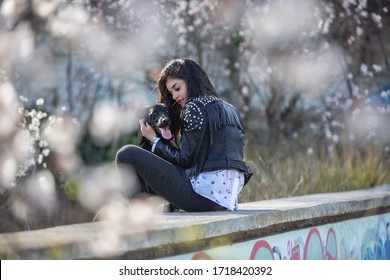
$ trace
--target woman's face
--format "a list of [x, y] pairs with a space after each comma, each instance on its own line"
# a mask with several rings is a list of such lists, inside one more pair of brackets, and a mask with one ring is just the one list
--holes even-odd
[[184, 80], [176, 78], [168, 78], [166, 84], [166, 86], [173, 98], [181, 107], [184, 107], [185, 103], [188, 99], [187, 86], [186, 82]]

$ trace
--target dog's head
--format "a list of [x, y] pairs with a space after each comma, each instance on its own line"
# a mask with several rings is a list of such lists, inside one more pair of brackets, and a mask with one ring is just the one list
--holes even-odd
[[172, 133], [170, 129], [171, 122], [169, 112], [169, 107], [162, 103], [157, 103], [157, 104], [150, 106], [145, 107], [143, 110], [138, 111], [137, 115], [140, 119], [144, 119], [150, 126], [152, 126], [157, 135], [164, 139], [169, 140], [173, 137]]

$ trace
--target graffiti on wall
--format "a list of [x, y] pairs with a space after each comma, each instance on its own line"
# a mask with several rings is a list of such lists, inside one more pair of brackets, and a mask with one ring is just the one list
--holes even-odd
[[[250, 255], [250, 259], [254, 260], [255, 259], [269, 259], [267, 260], [275, 259], [275, 255], [279, 259], [288, 259], [292, 260], [309, 259], [337, 259], [337, 247], [336, 236], [332, 227], [328, 232], [327, 239], [324, 247], [319, 232], [317, 228], [311, 228], [308, 234], [305, 242], [298, 242], [295, 244], [290, 240], [287, 241], [287, 248], [288, 256], [282, 256], [280, 248], [277, 246], [272, 247], [267, 241], [263, 239], [256, 242], [252, 250]], [[299, 239], [300, 241], [303, 239]]]
[[253, 240], [238, 243], [188, 254], [176, 256], [171, 258], [180, 259], [240, 259], [263, 260], [344, 260], [352, 259], [369, 260], [390, 260], [390, 213], [339, 222], [301, 230], [293, 231]]

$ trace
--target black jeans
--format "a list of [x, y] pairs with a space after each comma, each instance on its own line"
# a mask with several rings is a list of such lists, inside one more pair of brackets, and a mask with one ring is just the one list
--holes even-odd
[[[167, 161], [144, 149], [134, 145], [126, 145], [117, 152], [116, 161], [118, 171], [124, 185], [124, 189], [132, 189], [131, 197], [143, 192], [150, 193], [154, 193], [163, 198], [176, 207], [189, 212], [216, 211], [226, 210], [226, 208], [196, 193], [193, 189], [189, 179], [186, 175], [184, 169], [174, 165]], [[134, 171], [137, 176], [138, 180], [134, 181]]]

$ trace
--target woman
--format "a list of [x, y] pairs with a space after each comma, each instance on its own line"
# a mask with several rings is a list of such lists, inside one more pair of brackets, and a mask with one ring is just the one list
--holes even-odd
[[253, 173], [243, 160], [244, 132], [240, 117], [234, 107], [219, 98], [206, 73], [198, 63], [188, 58], [180, 58], [168, 62], [159, 75], [157, 83], [158, 95], [158, 101], [164, 103], [170, 107], [172, 119], [172, 129], [176, 139], [177, 145], [163, 143], [156, 135], [152, 127], [140, 119], [141, 134], [152, 142], [153, 146], [150, 152], [133, 145], [128, 145], [119, 150], [116, 157], [117, 166], [123, 182], [127, 171], [132, 170], [138, 175], [140, 188], [140, 192], [152, 192], [162, 197], [177, 208], [190, 212], [232, 210], [237, 209], [237, 200], [240, 192]]

